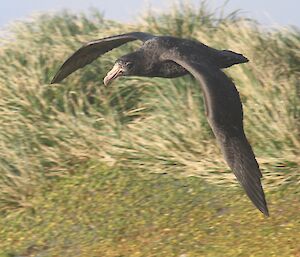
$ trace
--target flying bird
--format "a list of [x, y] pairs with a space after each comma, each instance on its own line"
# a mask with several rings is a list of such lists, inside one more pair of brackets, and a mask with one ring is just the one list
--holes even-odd
[[248, 62], [248, 59], [241, 54], [228, 50], [218, 50], [210, 47], [198, 41], [167, 36], [156, 36], [141, 32], [133, 32], [104, 38], [88, 42], [69, 57], [63, 64], [50, 83], [58, 83], [77, 70], [89, 64], [102, 55], [124, 44], [138, 39], [143, 42], [142, 46], [138, 49], [117, 59], [113, 67], [104, 78], [104, 84], [107, 85], [120, 76], [138, 76], [153, 77], [174, 78], [191, 73], [200, 84], [204, 94], [206, 116], [227, 163], [252, 202], [264, 215], [269, 216], [267, 204], [261, 182], [262, 175], [252, 149], [245, 135], [243, 124], [243, 110], [239, 94], [233, 82], [220, 70], [236, 64]]

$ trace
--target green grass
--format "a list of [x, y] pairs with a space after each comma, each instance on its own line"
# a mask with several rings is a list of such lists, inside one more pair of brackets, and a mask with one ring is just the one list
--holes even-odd
[[278, 256], [300, 256], [300, 231], [299, 194], [294, 186], [272, 194], [267, 194], [271, 216], [267, 219], [255, 209], [241, 190], [210, 185], [198, 178], [175, 179], [168, 175], [154, 174], [141, 177], [139, 173], [128, 170], [112, 170], [96, 163], [89, 163], [73, 170], [73, 175], [67, 178], [56, 179], [38, 188], [38, 194], [31, 199], [32, 204], [24, 213], [12, 212], [0, 220], [0, 248], [3, 256], [129, 256]]

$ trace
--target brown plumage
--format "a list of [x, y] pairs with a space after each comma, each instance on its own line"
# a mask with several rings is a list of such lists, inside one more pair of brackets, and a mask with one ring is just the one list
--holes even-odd
[[228, 50], [218, 50], [207, 46], [197, 41], [190, 40], [166, 36], [154, 36], [146, 33], [138, 32], [134, 32], [115, 36], [89, 42], [74, 53], [71, 57], [66, 60], [53, 79], [51, 83], [57, 83], [61, 81], [76, 70], [83, 67], [105, 53], [128, 42], [135, 40], [141, 40], [143, 43], [140, 49], [119, 58], [112, 69], [107, 75], [104, 80], [104, 84], [107, 85], [113, 80], [120, 76], [135, 76], [158, 77], [172, 78], [184, 75], [190, 73], [195, 77], [200, 84], [204, 93], [207, 119], [214, 133], [227, 163], [244, 189], [246, 193], [256, 207], [267, 216], [269, 215], [261, 182], [262, 175], [252, 149], [245, 135], [243, 127], [243, 113], [241, 101], [237, 90], [234, 84], [220, 69], [229, 67], [235, 64], [247, 62], [249, 60], [242, 55]]

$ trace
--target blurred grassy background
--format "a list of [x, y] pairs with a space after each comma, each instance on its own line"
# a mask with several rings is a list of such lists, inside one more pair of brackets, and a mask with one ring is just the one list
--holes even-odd
[[[15, 23], [0, 41], [0, 208], [1, 214], [0, 247], [5, 257], [20, 253], [34, 256], [40, 252], [46, 256], [181, 256], [219, 256], [250, 256], [299, 256], [300, 220], [299, 211], [300, 115], [299, 55], [300, 37], [299, 28], [262, 29], [255, 21], [242, 19], [236, 12], [223, 16], [209, 10], [204, 3], [198, 8], [185, 4], [174, 5], [169, 13], [156, 14], [151, 12], [144, 15], [137, 24], [123, 24], [105, 19], [95, 10], [88, 15], [65, 12], [39, 15], [34, 21]], [[246, 133], [253, 147], [264, 175], [264, 182], [271, 211], [271, 218], [263, 220], [240, 189], [236, 189], [236, 180], [225, 164], [205, 117], [202, 95], [199, 85], [189, 76], [172, 80], [156, 78], [152, 79], [133, 77], [120, 79], [109, 88], [103, 88], [103, 78], [118, 57], [138, 47], [140, 43], [134, 42], [116, 49], [82, 70], [73, 74], [61, 85], [49, 85], [50, 80], [63, 61], [85, 41], [131, 31], [143, 31], [196, 39], [219, 49], [228, 49], [242, 53], [250, 59], [249, 63], [232, 67], [225, 72], [234, 79], [243, 101]], [[132, 197], [125, 197], [128, 183]], [[128, 248], [128, 252], [122, 255], [122, 248]], [[108, 183], [109, 187], [102, 189], [103, 183]], [[146, 208], [158, 208], [153, 213]], [[164, 228], [172, 230], [162, 234]], [[148, 175], [151, 173], [164, 173], [160, 175]], [[85, 231], [94, 226], [89, 233]], [[215, 239], [216, 228], [219, 232]], [[88, 197], [84, 192], [91, 192]]]

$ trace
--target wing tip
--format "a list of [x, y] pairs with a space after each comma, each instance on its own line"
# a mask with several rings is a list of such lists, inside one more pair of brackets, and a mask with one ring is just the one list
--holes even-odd
[[263, 205], [265, 206], [258, 208], [264, 215], [266, 217], [270, 217], [269, 212], [267, 205]]
[[60, 82], [53, 79], [50, 83], [51, 84], [58, 84]]
[[51, 84], [55, 84], [59, 82], [57, 81], [53, 78], [50, 83]]
[[263, 191], [262, 190], [260, 195], [261, 199], [257, 201], [258, 200], [256, 200], [248, 194], [248, 196], [257, 209], [261, 212], [267, 217], [270, 217], [269, 212], [267, 204], [265, 197], [265, 195]]
[[58, 72], [53, 78], [50, 83], [51, 84], [55, 84], [60, 83], [63, 79], [64, 78], [60, 78]]
[[265, 195], [260, 179], [259, 179], [254, 183], [249, 184], [249, 182], [253, 182], [253, 180], [249, 180], [247, 184], [242, 184], [242, 186], [246, 194], [256, 208], [261, 212], [267, 217], [270, 217], [269, 212]]

